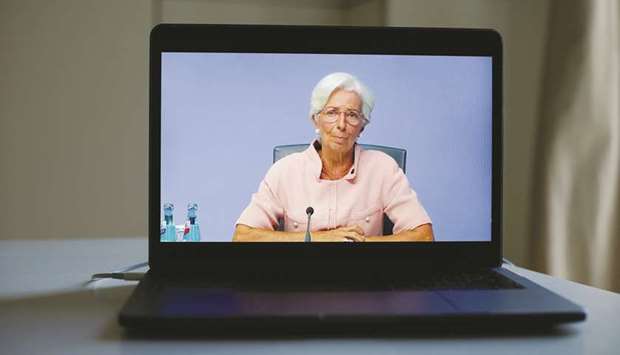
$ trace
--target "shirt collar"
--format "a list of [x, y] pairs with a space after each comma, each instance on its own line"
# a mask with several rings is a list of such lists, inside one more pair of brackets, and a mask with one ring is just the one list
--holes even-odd
[[[320, 144], [318, 140], [314, 140], [306, 150], [306, 155], [310, 161], [310, 171], [312, 175], [316, 180], [320, 180], [320, 177], [322, 169], [322, 164], [318, 150], [320, 148]], [[358, 172], [360, 154], [361, 155], [362, 148], [356, 142], [354, 149], [354, 161], [352, 166], [347, 175], [345, 175], [342, 179], [352, 182], [355, 178]]]

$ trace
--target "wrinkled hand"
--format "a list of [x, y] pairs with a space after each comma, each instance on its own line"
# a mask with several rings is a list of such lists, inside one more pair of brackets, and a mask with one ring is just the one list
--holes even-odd
[[313, 241], [320, 242], [365, 242], [365, 237], [364, 232], [362, 228], [356, 225], [352, 226], [341, 227], [334, 229], [314, 232], [312, 233]]

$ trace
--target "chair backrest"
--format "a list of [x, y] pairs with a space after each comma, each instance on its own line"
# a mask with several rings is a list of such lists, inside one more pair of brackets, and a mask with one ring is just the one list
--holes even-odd
[[[403, 171], [406, 172], [406, 157], [407, 151], [404, 149], [392, 147], [378, 145], [364, 144], [360, 144], [361, 148], [368, 150], [376, 150], [381, 151], [392, 157]], [[293, 144], [291, 145], [279, 145], [274, 147], [273, 152], [273, 163], [290, 154], [303, 151], [308, 148], [309, 144]]]
[[[407, 151], [404, 149], [378, 145], [360, 144], [361, 148], [367, 150], [376, 150], [381, 151], [392, 157], [403, 171], [406, 172], [406, 155]], [[293, 144], [291, 145], [283, 145], [275, 146], [273, 150], [273, 163], [290, 154], [303, 151], [308, 148], [309, 144]], [[393, 222], [384, 214], [383, 229], [383, 234], [388, 235], [393, 233]], [[280, 228], [282, 231], [282, 221], [280, 221]]]

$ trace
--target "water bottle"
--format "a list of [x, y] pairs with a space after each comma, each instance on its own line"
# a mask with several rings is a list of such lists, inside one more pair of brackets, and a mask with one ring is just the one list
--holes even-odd
[[189, 203], [187, 211], [187, 219], [189, 224], [188, 232], [184, 236], [184, 241], [193, 241], [195, 242], [200, 241], [200, 231], [199, 224], [196, 222], [198, 206], [196, 203]]
[[166, 203], [163, 205], [164, 215], [164, 219], [165, 226], [163, 229], [163, 233], [160, 239], [163, 242], [172, 242], [176, 241], [176, 231], [175, 226], [173, 220], [173, 215], [174, 207], [172, 203]]

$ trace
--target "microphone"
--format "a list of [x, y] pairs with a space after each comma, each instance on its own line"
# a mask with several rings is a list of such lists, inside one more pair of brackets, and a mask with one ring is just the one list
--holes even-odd
[[310, 227], [311, 217], [314, 212], [314, 210], [311, 206], [306, 209], [306, 213], [308, 218], [307, 223], [307, 227], [305, 237], [305, 242], [311, 242], [312, 240], [311, 241]]

